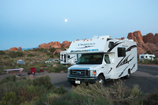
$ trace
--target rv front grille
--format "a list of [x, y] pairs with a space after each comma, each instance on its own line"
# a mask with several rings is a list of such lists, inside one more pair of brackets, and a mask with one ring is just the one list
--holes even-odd
[[70, 76], [77, 77], [89, 77], [90, 75], [90, 74], [89, 70], [70, 70]]

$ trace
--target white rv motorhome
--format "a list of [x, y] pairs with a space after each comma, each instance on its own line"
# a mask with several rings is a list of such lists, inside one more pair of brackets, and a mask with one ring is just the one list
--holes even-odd
[[154, 54], [140, 54], [139, 56], [139, 60], [146, 59], [150, 60], [154, 60], [155, 56]]
[[68, 77], [67, 75], [68, 81], [72, 84], [79, 84], [82, 82], [88, 82], [93, 83], [97, 80], [100, 82], [98, 83], [104, 84], [106, 79], [117, 79], [126, 76], [127, 78], [133, 73], [137, 70], [137, 47], [136, 42], [133, 42], [133, 40], [126, 40], [128, 39], [123, 40], [113, 39], [109, 36], [99, 36], [101, 37], [94, 36], [92, 39], [76, 41], [73, 41], [67, 51], [71, 54], [82, 54], [80, 58], [77, 62], [76, 65], [74, 65], [68, 68]]
[[72, 64], [72, 65], [76, 64], [77, 61], [81, 55], [82, 54], [72, 54], [67, 52], [69, 51], [61, 51], [60, 54], [60, 63], [63, 64]]

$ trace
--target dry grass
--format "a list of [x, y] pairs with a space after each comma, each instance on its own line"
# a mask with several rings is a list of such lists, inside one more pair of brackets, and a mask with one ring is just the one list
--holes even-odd
[[95, 84], [91, 84], [87, 86], [85, 85], [84, 84], [73, 89], [75, 93], [80, 94], [86, 97], [90, 97], [93, 101], [97, 103], [97, 99], [107, 100], [105, 101], [109, 104], [116, 104], [120, 103], [132, 105], [138, 105], [142, 104], [141, 93], [140, 89], [138, 85], [134, 85], [132, 89], [129, 88], [125, 86], [123, 81], [119, 80], [120, 81], [116, 81], [115, 80], [114, 85], [113, 85], [109, 87], [104, 87], [104, 86], [97, 83]]

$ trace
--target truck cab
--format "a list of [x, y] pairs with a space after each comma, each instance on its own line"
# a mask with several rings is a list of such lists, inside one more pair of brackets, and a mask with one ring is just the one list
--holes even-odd
[[104, 53], [85, 53], [87, 54], [82, 54], [82, 55], [78, 61], [77, 61], [76, 65], [72, 66], [68, 69], [68, 81], [72, 84], [80, 84], [82, 82], [86, 82], [95, 83], [97, 79], [100, 83], [104, 84], [105, 79], [104, 75], [106, 75], [109, 71], [109, 70], [111, 67], [111, 62], [109, 58], [109, 55]]

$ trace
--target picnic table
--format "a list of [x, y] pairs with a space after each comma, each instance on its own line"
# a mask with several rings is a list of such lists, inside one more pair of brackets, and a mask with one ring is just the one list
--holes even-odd
[[9, 72], [16, 71], [18, 71], [19, 75], [21, 75], [21, 72], [25, 69], [22, 68], [18, 68], [20, 69], [6, 69], [2, 71], [6, 72], [6, 75], [9, 75]]

